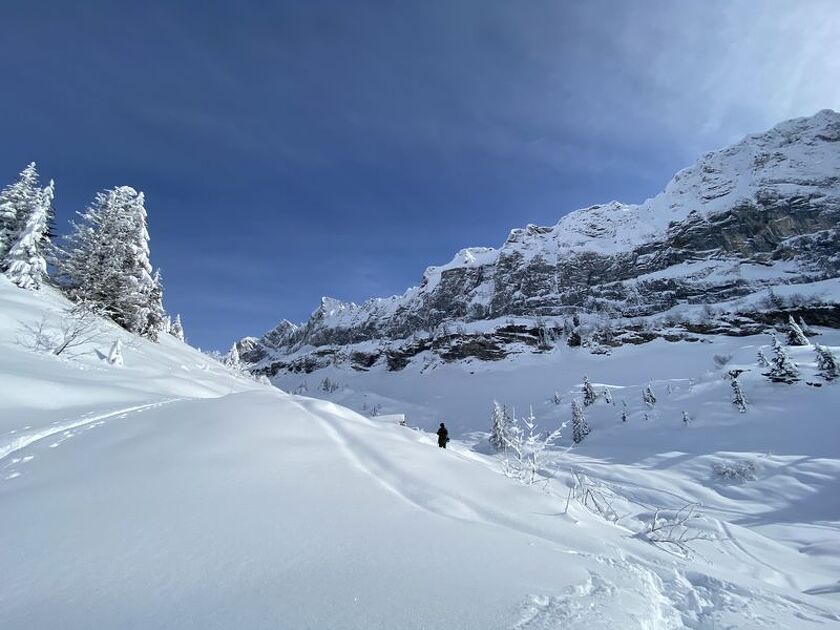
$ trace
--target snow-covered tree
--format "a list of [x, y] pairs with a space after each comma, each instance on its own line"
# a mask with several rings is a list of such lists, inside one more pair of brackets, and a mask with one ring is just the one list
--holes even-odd
[[576, 399], [572, 399], [572, 422], [573, 442], [577, 444], [581, 442], [591, 431], [584, 415], [582, 406]]
[[729, 373], [731, 388], [732, 386], [732, 404], [736, 406], [741, 414], [747, 412], [747, 403], [738, 379], [740, 371], [732, 371]]
[[691, 418], [687, 412], [687, 411], [683, 410], [682, 413], [682, 420], [685, 426], [686, 426], [691, 422]]
[[621, 421], [623, 422], [627, 422], [628, 417], [627, 408], [627, 404], [626, 400], [622, 400], [622, 404]]
[[6, 255], [5, 264], [6, 274], [12, 282], [21, 288], [35, 290], [39, 289], [47, 277], [47, 263], [46, 259], [49, 245], [49, 223], [50, 211], [54, 194], [54, 182], [51, 181], [47, 187], [37, 193], [35, 202], [31, 206], [15, 242]]
[[116, 339], [112, 345], [108, 357], [108, 364], [116, 366], [121, 366], [124, 364], [122, 352], [122, 345], [120, 339]]
[[242, 370], [242, 366], [238, 349], [237, 345], [234, 343], [226, 356], [225, 355], [224, 364], [232, 370], [238, 372]]
[[652, 388], [650, 384], [645, 386], [643, 393], [643, 402], [649, 407], [653, 407], [656, 403], [656, 398], [653, 392]]
[[11, 249], [19, 239], [21, 233], [34, 207], [39, 205], [42, 192], [39, 187], [38, 175], [34, 161], [28, 165], [20, 174], [17, 180], [0, 191], [0, 271], [5, 271], [8, 265], [7, 257]]
[[840, 377], [840, 365], [836, 356], [826, 347], [816, 344], [814, 348], [817, 355], [817, 368], [820, 375], [827, 381], [832, 381]]
[[798, 321], [800, 328], [806, 336], [810, 336], [814, 334], [812, 330], [808, 324], [807, 324], [802, 316], [798, 317]]
[[493, 401], [493, 408], [491, 414], [491, 432], [489, 440], [492, 446], [498, 450], [503, 449], [507, 439], [509, 439], [513, 424], [513, 420], [510, 413], [507, 408], [496, 401]]
[[609, 387], [606, 387], [604, 391], [604, 399], [606, 403], [612, 405], [613, 403], [613, 399], [611, 391]]
[[587, 376], [584, 376], [582, 385], [583, 399], [583, 403], [584, 407], [592, 405], [596, 400], [597, 396]]
[[561, 431], [565, 425], [552, 432], [544, 433], [538, 431], [535, 417], [531, 411], [529, 415], [521, 419], [522, 426], [513, 416], [508, 432], [503, 436], [505, 456], [503, 460], [505, 474], [529, 485], [537, 482], [542, 479], [539, 473], [542, 466], [543, 453], [548, 448], [561, 436]]
[[776, 382], [793, 383], [799, 379], [799, 370], [775, 335], [772, 336], [772, 343], [773, 355], [770, 361], [770, 370], [764, 374], [772, 381]]
[[146, 304], [140, 303], [141, 308], [145, 311], [144, 324], [140, 332], [143, 335], [156, 342], [160, 333], [165, 332], [166, 322], [166, 314], [163, 305], [163, 286], [160, 271], [156, 270], [152, 280], [152, 285], [151, 290], [144, 296]]
[[181, 341], [185, 341], [185, 337], [183, 327], [180, 316], [178, 313], [175, 318], [174, 322], [172, 322], [169, 331], [169, 333]]
[[59, 270], [69, 294], [73, 299], [95, 303], [116, 322], [131, 332], [155, 337], [160, 329], [162, 286], [153, 278], [149, 255], [149, 240], [144, 195], [130, 187], [123, 186], [97, 193], [93, 203], [81, 215], [81, 222], [74, 225], [74, 230], [67, 240], [67, 246], [59, 261]]
[[762, 350], [759, 350], [757, 354], [757, 362], [759, 367], [765, 368], [770, 367], [770, 363], [765, 355]]
[[791, 315], [789, 315], [788, 322], [787, 343], [791, 346], [807, 346], [810, 342], [800, 326], [796, 322]]

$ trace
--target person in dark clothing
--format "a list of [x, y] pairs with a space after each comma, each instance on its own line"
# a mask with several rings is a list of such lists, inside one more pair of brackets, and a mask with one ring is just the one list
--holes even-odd
[[448, 435], [448, 431], [445, 426], [444, 423], [440, 423], [440, 427], [437, 432], [438, 438], [438, 444], [440, 448], [446, 448], [446, 445], [449, 440]]

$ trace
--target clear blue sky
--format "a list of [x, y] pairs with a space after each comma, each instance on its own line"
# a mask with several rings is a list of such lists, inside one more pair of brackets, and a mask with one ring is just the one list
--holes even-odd
[[0, 181], [10, 181], [26, 162], [36, 159], [43, 177], [56, 179], [59, 229], [101, 189], [127, 183], [147, 193], [153, 263], [163, 269], [168, 310], [182, 313], [189, 340], [206, 348], [222, 348], [243, 335], [259, 335], [282, 318], [303, 321], [325, 295], [353, 301], [400, 292], [417, 283], [425, 266], [444, 263], [462, 246], [500, 245], [511, 228], [531, 223], [550, 224], [574, 208], [614, 199], [635, 202], [659, 192], [673, 173], [698, 155], [788, 118], [840, 105], [840, 3], [833, 0], [559, 1], [476, 0], [147, 2], [4, 0], [0, 6]]

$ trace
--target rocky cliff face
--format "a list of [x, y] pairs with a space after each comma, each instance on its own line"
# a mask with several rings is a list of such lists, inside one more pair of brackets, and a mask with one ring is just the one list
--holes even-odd
[[[561, 341], [598, 348], [617, 343], [645, 341], [656, 336], [690, 337], [697, 332], [750, 333], [792, 310], [820, 323], [840, 326], [836, 288], [840, 274], [840, 114], [826, 109], [812, 117], [786, 121], [765, 133], [751, 135], [732, 147], [705, 155], [696, 164], [678, 173], [661, 194], [637, 206], [613, 202], [571, 212], [552, 227], [530, 226], [512, 231], [502, 247], [462, 249], [447, 265], [426, 269], [420, 285], [399, 296], [353, 305], [326, 298], [307, 322], [297, 327], [285, 321], [259, 339], [242, 340], [243, 356], [256, 370], [271, 373], [281, 370], [310, 371], [330, 361], [347, 361], [359, 370], [381, 362], [390, 369], [400, 369], [420, 353], [429, 353], [448, 361], [470, 356], [491, 360], [516, 350], [542, 351]], [[811, 297], [784, 298], [794, 283]], [[702, 318], [692, 306], [703, 305]]]

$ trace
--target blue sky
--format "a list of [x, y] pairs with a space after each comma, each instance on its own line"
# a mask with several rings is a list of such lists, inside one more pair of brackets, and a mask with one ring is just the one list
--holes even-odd
[[127, 183], [147, 193], [153, 263], [163, 269], [168, 309], [182, 313], [189, 340], [206, 348], [223, 348], [237, 337], [260, 334], [282, 318], [303, 321], [325, 295], [353, 301], [401, 292], [418, 282], [425, 266], [447, 262], [460, 247], [501, 244], [509, 229], [529, 223], [552, 224], [571, 209], [613, 199], [637, 203], [661, 190], [674, 172], [705, 152], [788, 118], [840, 106], [840, 3], [833, 0], [558, 1], [522, 0], [131, 2], [5, 0], [0, 6], [0, 180], [9, 181], [28, 161], [36, 160], [43, 177], [56, 179], [59, 229], [101, 189]]

